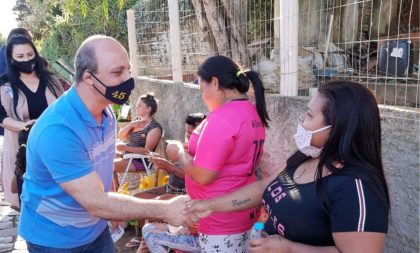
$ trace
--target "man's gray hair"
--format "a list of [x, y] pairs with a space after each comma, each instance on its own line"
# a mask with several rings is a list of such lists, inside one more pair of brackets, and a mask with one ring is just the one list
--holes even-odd
[[96, 41], [105, 39], [109, 39], [116, 40], [108, 36], [102, 35], [93, 35], [85, 40], [81, 45], [76, 53], [74, 66], [75, 70], [75, 79], [77, 84], [82, 80], [84, 72], [88, 70], [96, 74], [98, 66], [97, 61], [95, 54], [95, 48], [94, 46]]

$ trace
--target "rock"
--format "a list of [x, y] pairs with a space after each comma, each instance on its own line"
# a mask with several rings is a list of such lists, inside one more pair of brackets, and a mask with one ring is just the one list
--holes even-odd
[[11, 236], [7, 236], [9, 237], [0, 237], [0, 245], [3, 244], [8, 243], [12, 243], [13, 241], [13, 237]]
[[4, 244], [0, 244], [0, 252], [11, 252], [13, 249], [14, 244], [12, 243], [6, 243]]
[[8, 229], [0, 230], [0, 237], [15, 236], [17, 235], [17, 228], [12, 228]]
[[6, 229], [13, 228], [13, 221], [9, 221], [5, 222], [1, 221], [3, 222], [0, 222], [0, 230]]

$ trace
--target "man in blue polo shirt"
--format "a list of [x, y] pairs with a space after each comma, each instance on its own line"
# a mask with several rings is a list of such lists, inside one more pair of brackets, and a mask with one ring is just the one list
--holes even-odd
[[112, 183], [113, 160], [115, 155], [115, 118], [109, 107], [111, 103], [123, 104], [128, 98], [134, 86], [134, 81], [130, 74], [130, 65], [126, 50], [115, 39], [104, 36], [92, 36], [83, 42], [75, 56], [76, 84], [43, 113], [31, 131], [27, 148], [27, 169], [24, 179], [21, 217], [19, 225], [19, 234], [27, 241], [29, 252], [114, 252], [114, 247], [107, 224], [107, 220], [125, 220], [152, 217], [160, 218], [177, 225], [186, 222], [180, 214], [184, 207], [185, 197], [169, 201], [142, 200], [116, 193], [110, 192]]

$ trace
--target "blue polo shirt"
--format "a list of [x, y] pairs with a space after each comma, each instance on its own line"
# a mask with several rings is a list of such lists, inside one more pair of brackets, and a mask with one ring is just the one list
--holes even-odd
[[91, 215], [71, 196], [61, 188], [60, 184], [80, 178], [94, 171], [98, 174], [103, 183], [105, 191], [110, 191], [112, 183], [113, 160], [115, 155], [115, 118], [110, 108], [105, 109], [102, 124], [98, 124], [94, 119], [80, 98], [74, 86], [63, 95], [42, 114], [30, 132], [27, 148], [27, 169], [24, 175], [23, 193], [21, 197], [22, 203], [22, 211], [18, 229], [19, 233], [25, 240], [38, 245], [57, 248], [73, 248], [87, 244], [95, 240], [107, 226], [107, 221]]

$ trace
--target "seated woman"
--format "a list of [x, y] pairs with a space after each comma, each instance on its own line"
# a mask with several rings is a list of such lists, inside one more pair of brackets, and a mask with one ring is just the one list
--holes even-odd
[[[146, 154], [150, 151], [154, 151], [158, 145], [162, 134], [162, 127], [153, 117], [157, 110], [157, 101], [154, 96], [155, 95], [149, 93], [141, 96], [137, 101], [136, 108], [137, 118], [119, 131], [118, 136], [120, 140], [128, 140], [128, 143], [118, 143], [116, 146], [118, 152], [125, 153], [129, 153]], [[119, 182], [117, 173], [125, 171], [128, 164], [129, 159], [116, 158], [114, 161], [114, 187], [116, 191], [119, 187]], [[144, 171], [145, 169], [144, 165], [141, 159], [133, 159], [131, 164], [129, 170], [133, 172], [138, 171]]]
[[334, 81], [320, 86], [317, 93], [309, 102], [307, 112], [301, 115], [297, 131], [294, 137], [298, 150], [287, 161], [280, 171], [272, 176], [244, 187], [237, 191], [214, 199], [186, 203], [190, 211], [203, 218], [214, 212], [223, 212], [244, 209], [260, 205], [262, 200], [270, 215], [270, 227], [271, 236], [250, 241], [250, 252], [279, 252], [363, 252], [378, 253], [382, 251], [388, 227], [388, 220], [390, 207], [388, 189], [384, 174], [381, 153], [381, 131], [379, 110], [375, 99], [370, 90], [358, 83], [346, 81]]
[[[160, 196], [160, 199], [168, 199], [180, 194], [186, 194], [185, 185], [185, 176], [180, 159], [180, 152], [187, 151], [188, 149], [185, 144], [178, 141], [168, 140], [167, 142], [166, 153], [168, 160], [156, 153], [151, 156], [150, 161], [160, 169], [166, 171], [169, 175], [169, 180], [168, 184], [139, 192], [133, 192], [133, 196], [140, 198], [154, 198]], [[197, 128], [204, 119], [206, 119], [206, 115], [201, 113], [195, 113], [193, 114], [189, 114], [185, 119], [185, 141], [188, 142], [192, 132]]]
[[[137, 198], [152, 199], [150, 198], [163, 199], [170, 199], [177, 195], [186, 194], [185, 185], [185, 175], [180, 160], [180, 152], [189, 150], [185, 144], [178, 141], [167, 141], [166, 153], [168, 160], [158, 154], [152, 154], [150, 161], [160, 169], [166, 171], [169, 175], [169, 181], [166, 185], [141, 191], [135, 191], [131, 194]], [[177, 232], [173, 233], [174, 228], [168, 229], [172, 227], [167, 224], [154, 222], [144, 225], [142, 230], [143, 238], [146, 238], [145, 234], [147, 233], [147, 241], [134, 238], [125, 246], [130, 247], [140, 246], [137, 252], [141, 253], [146, 244], [151, 248], [159, 250], [164, 250], [166, 246], [176, 249], [183, 249], [188, 252], [199, 252], [200, 250], [196, 233], [190, 233], [189, 228], [183, 228], [181, 233]], [[207, 116], [202, 113], [188, 114], [184, 121], [185, 125], [185, 141], [188, 142], [192, 133]], [[150, 249], [152, 253], [156, 250]], [[143, 224], [143, 221], [139, 221], [139, 223]], [[143, 246], [139, 245], [143, 241]], [[189, 249], [189, 251], [184, 249]]]

